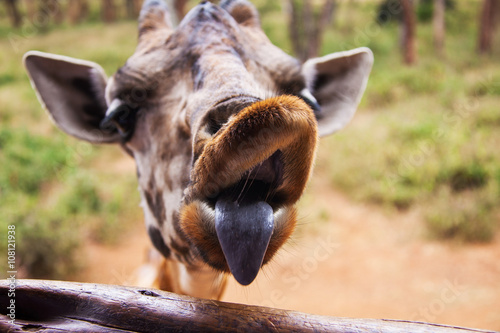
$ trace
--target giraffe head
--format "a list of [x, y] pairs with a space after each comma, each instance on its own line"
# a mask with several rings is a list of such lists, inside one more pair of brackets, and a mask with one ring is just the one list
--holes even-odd
[[211, 298], [217, 293], [202, 283], [202, 272], [211, 272], [209, 280], [230, 272], [245, 286], [253, 281], [262, 265], [268, 262], [293, 232], [296, 220], [295, 204], [300, 197], [311, 173], [318, 138], [343, 128], [352, 118], [365, 87], [373, 60], [371, 50], [363, 48], [309, 60], [302, 64], [272, 44], [261, 30], [259, 16], [254, 6], [243, 0], [225, 0], [219, 5], [203, 2], [190, 11], [176, 29], [171, 26], [167, 6], [159, 0], [149, 0], [144, 3], [139, 20], [139, 39], [136, 51], [109, 80], [99, 65], [91, 62], [39, 52], [29, 52], [24, 59], [34, 88], [55, 123], [68, 134], [93, 143], [118, 143], [135, 159], [146, 224], [153, 244], [164, 257], [176, 265], [169, 284], [173, 291]]

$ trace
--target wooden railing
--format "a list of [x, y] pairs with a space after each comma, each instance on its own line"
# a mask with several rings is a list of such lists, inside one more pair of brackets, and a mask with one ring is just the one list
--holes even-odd
[[141, 332], [319, 332], [357, 333], [386, 332], [394, 333], [423, 332], [451, 333], [456, 332], [490, 332], [481, 330], [410, 321], [338, 318], [308, 314], [292, 311], [199, 299], [156, 290], [109, 285], [39, 280], [16, 280], [15, 295], [8, 293], [12, 288], [9, 280], [1, 280], [0, 288], [0, 332], [31, 332], [35, 331], [66, 332], [122, 332], [126, 331]]

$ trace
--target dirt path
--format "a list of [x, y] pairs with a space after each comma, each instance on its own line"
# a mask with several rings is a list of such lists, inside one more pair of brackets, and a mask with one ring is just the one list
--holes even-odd
[[[321, 184], [318, 180], [313, 180], [308, 190], [310, 198], [314, 193], [314, 200], [306, 198], [307, 205], [303, 204], [301, 224], [294, 239], [280, 254], [276, 260], [265, 268], [250, 287], [241, 287], [232, 279], [224, 297], [224, 301], [263, 305], [325, 315], [345, 317], [388, 318], [425, 321], [487, 329], [500, 330], [500, 237], [489, 245], [455, 245], [425, 240], [420, 229], [422, 224], [416, 213], [389, 215], [376, 207], [353, 203], [334, 190]], [[119, 246], [109, 247], [94, 244], [88, 247], [88, 257], [93, 263], [80, 279], [82, 281], [131, 285], [134, 270], [141, 265], [149, 242], [141, 222], [138, 226]], [[325, 213], [329, 221], [312, 222], [318, 211]]]

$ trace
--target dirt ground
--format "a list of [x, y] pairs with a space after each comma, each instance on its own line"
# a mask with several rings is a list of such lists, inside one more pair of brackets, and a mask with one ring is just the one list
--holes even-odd
[[[500, 330], [500, 236], [492, 243], [484, 245], [461, 245], [427, 240], [423, 235], [422, 222], [416, 212], [405, 213], [388, 213], [377, 207], [352, 202], [343, 195], [314, 178], [307, 191], [306, 204], [302, 204], [300, 225], [293, 240], [284, 248], [273, 262], [268, 264], [249, 287], [241, 287], [232, 278], [223, 298], [224, 301], [260, 305], [340, 317], [383, 318], [423, 321], [487, 329]], [[138, 225], [117, 246], [88, 245], [85, 255], [90, 265], [78, 280], [88, 282], [133, 285], [135, 270], [143, 264], [149, 244], [142, 222], [138, 220]], [[314, 221], [318, 211], [324, 212], [329, 219], [318, 222]]]

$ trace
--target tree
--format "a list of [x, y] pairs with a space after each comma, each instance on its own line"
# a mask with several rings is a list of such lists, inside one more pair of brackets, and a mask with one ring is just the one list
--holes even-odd
[[38, 13], [36, 19], [38, 24], [42, 29], [46, 27], [52, 18], [56, 24], [62, 23], [63, 19], [63, 12], [61, 6], [61, 1], [57, 0], [39, 0]]
[[484, 0], [480, 17], [479, 40], [478, 51], [482, 54], [491, 52], [492, 46], [493, 33], [498, 16], [499, 4], [498, 0]]
[[30, 22], [34, 22], [35, 17], [36, 13], [36, 3], [35, 5], [36, 0], [24, 0], [24, 3], [26, 7], [26, 11], [27, 17]]
[[67, 13], [70, 24], [76, 24], [81, 22], [87, 18], [89, 11], [89, 5], [87, 0], [69, 0], [67, 9]]
[[288, 0], [287, 5], [289, 21], [289, 31], [293, 49], [296, 56], [302, 61], [319, 55], [323, 33], [326, 28], [332, 21], [336, 4], [336, 0], [325, 0], [319, 10], [315, 10], [311, 0]]
[[433, 24], [434, 32], [434, 44], [436, 52], [439, 56], [443, 56], [444, 43], [445, 35], [445, 6], [446, 8], [445, 0], [434, 0]]
[[189, 0], [175, 0], [174, 3], [174, 7], [176, 14], [177, 17], [179, 21], [185, 16], [186, 12], [186, 5], [188, 1]]
[[135, 19], [137, 18], [140, 11], [141, 3], [143, 1], [139, 0], [125, 0], [126, 14], [128, 19]]
[[401, 47], [403, 55], [404, 62], [409, 65], [410, 65], [416, 62], [416, 24], [415, 11], [411, 0], [400, 0], [402, 9], [403, 19], [400, 25], [401, 27]]
[[170, 13], [170, 17], [171, 21], [174, 26], [178, 25], [179, 23], [183, 18], [187, 12], [186, 8], [188, 1], [189, 0], [166, 0], [168, 7], [173, 9]]
[[115, 0], [102, 0], [102, 20], [107, 23], [112, 22], [116, 19], [116, 7], [114, 1]]
[[134, 0], [125, 0], [126, 13], [127, 17], [127, 18], [131, 19], [135, 18], [135, 7]]
[[7, 12], [11, 20], [11, 23], [13, 27], [20, 27], [22, 22], [22, 18], [18, 8], [18, 1], [16, 0], [6, 0], [6, 2]]

